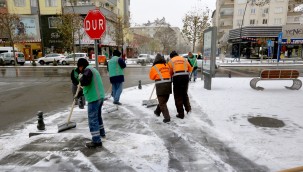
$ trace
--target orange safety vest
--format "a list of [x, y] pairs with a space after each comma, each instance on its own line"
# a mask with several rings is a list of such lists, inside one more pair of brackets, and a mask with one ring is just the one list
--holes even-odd
[[151, 68], [150, 73], [149, 75], [151, 80], [155, 80], [155, 84], [163, 83], [167, 82], [171, 82], [171, 80], [170, 69], [168, 65], [161, 64], [157, 64], [155, 65]]
[[193, 68], [191, 66], [188, 61], [188, 60], [183, 57], [179, 56], [177, 56], [170, 59], [169, 63], [168, 61], [168, 65], [169, 65], [171, 69], [171, 73], [173, 76], [182, 75], [189, 75], [189, 72], [191, 72]]

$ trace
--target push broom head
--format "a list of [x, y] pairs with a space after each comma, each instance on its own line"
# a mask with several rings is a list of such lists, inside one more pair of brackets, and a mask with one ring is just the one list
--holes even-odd
[[58, 124], [58, 132], [61, 132], [69, 129], [74, 128], [76, 127], [76, 123], [74, 122], [67, 122], [69, 123]]

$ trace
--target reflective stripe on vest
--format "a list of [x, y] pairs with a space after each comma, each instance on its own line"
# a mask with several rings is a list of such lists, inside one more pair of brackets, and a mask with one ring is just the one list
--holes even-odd
[[171, 82], [171, 79], [170, 78], [166, 79], [163, 79], [163, 78], [162, 74], [156, 66], [153, 66], [155, 69], [160, 78], [160, 80], [155, 80], [155, 84], [163, 83], [170, 82]]
[[173, 78], [174, 76], [183, 75], [189, 75], [189, 72], [187, 70], [187, 62], [186, 64], [187, 60], [188, 59], [184, 59], [184, 72], [179, 72], [177, 71], [176, 73], [175, 69], [175, 65], [173, 61], [171, 60], [173, 59], [170, 59], [171, 65], [172, 63], [173, 73]]

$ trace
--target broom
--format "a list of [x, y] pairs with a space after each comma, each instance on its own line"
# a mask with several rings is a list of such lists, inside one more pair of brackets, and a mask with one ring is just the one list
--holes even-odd
[[76, 98], [75, 97], [77, 97], [79, 92], [81, 88], [80, 81], [77, 87], [77, 90], [74, 98], [70, 112], [69, 116], [68, 117], [67, 122], [62, 124], [58, 124], [58, 132], [61, 132], [69, 129], [74, 128], [76, 127], [76, 123], [75, 122], [71, 122], [70, 120], [74, 107], [76, 102]]

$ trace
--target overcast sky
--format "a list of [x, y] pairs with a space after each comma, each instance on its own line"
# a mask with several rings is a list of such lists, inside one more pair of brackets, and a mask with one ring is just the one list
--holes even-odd
[[182, 20], [188, 11], [192, 11], [198, 7], [198, 6], [202, 6], [202, 8], [206, 6], [211, 10], [211, 13], [215, 8], [215, 6], [216, 0], [131, 0], [130, 5], [131, 17], [131, 21], [132, 25], [146, 23], [148, 22], [148, 20], [152, 22], [156, 19], [162, 19], [164, 16], [166, 20], [172, 26], [176, 26], [182, 28], [183, 25]]

